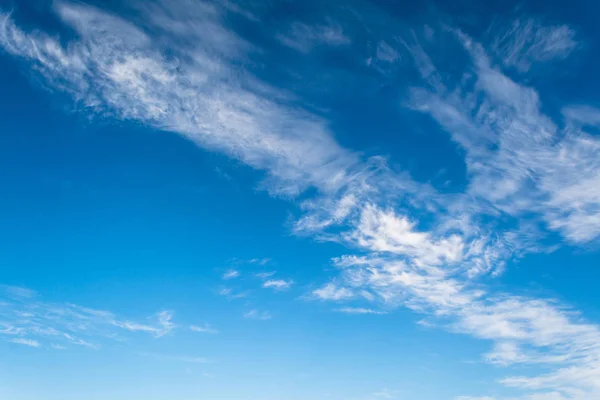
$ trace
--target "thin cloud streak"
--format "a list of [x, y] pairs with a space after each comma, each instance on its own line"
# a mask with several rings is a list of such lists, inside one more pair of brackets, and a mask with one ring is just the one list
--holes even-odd
[[346, 314], [355, 314], [359, 315], [364, 314], [362, 315], [366, 314], [383, 315], [388, 313], [384, 311], [380, 311], [368, 308], [356, 307], [345, 307], [337, 309], [334, 311]]
[[286, 280], [278, 279], [276, 280], [268, 280], [263, 283], [262, 287], [265, 288], [270, 288], [279, 291], [284, 291], [289, 289], [294, 283], [294, 281], [290, 280]]
[[245, 313], [243, 315], [245, 319], [255, 320], [259, 320], [264, 321], [269, 320], [273, 317], [272, 316], [268, 311], [261, 311], [256, 309], [252, 309]]
[[230, 270], [226, 272], [225, 272], [222, 277], [224, 280], [228, 280], [236, 278], [240, 276], [240, 272], [236, 270]]
[[212, 328], [210, 325], [206, 324], [202, 326], [194, 325], [192, 325], [188, 328], [192, 331], [201, 333], [214, 334], [218, 334], [219, 330]]
[[41, 346], [39, 342], [35, 340], [31, 339], [19, 338], [15, 339], [11, 339], [10, 342], [12, 343], [19, 344], [31, 347], [37, 348]]
[[57, 304], [45, 302], [38, 296], [33, 297], [29, 296], [14, 298], [14, 290], [5, 286], [0, 291], [0, 298], [3, 304], [0, 308], [0, 338], [16, 343], [30, 340], [40, 345], [46, 343], [55, 348], [73, 346], [80, 346], [95, 349], [100, 348], [102, 343], [124, 338], [126, 334], [139, 332], [149, 334], [156, 338], [170, 334], [175, 329], [175, 325], [172, 321], [173, 313], [168, 311], [162, 311], [148, 318], [148, 323], [142, 323], [124, 319], [108, 311], [92, 309], [72, 304]]

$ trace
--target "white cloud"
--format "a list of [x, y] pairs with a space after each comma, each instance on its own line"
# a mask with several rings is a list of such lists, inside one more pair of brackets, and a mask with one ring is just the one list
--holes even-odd
[[290, 47], [300, 52], [307, 53], [311, 51], [315, 47], [324, 45], [331, 46], [343, 46], [350, 45], [351, 41], [344, 33], [340, 25], [330, 20], [327, 24], [311, 26], [303, 23], [297, 22], [293, 23], [286, 33], [281, 33], [276, 36], [279, 41], [286, 46]]
[[522, 72], [528, 71], [534, 63], [565, 59], [578, 45], [575, 32], [569, 27], [565, 25], [545, 25], [533, 18], [522, 18], [514, 21], [510, 27], [497, 37], [493, 45], [493, 49], [502, 59], [506, 66], [513, 67]]
[[[444, 93], [434, 93], [415, 90], [412, 103], [413, 108], [429, 114], [440, 123], [467, 152], [467, 164], [471, 180], [468, 194], [476, 199], [490, 202], [497, 210], [518, 218], [526, 214], [538, 214], [549, 228], [559, 232], [572, 243], [584, 243], [592, 241], [600, 235], [599, 195], [595, 189], [600, 179], [600, 140], [575, 127], [567, 126], [564, 131], [546, 115], [542, 113], [541, 101], [535, 89], [517, 83], [492, 66], [484, 48], [458, 31], [457, 35], [472, 58], [477, 73], [472, 82], [465, 83], [462, 92]], [[481, 102], [475, 103], [471, 100], [477, 96], [483, 96]]]
[[331, 282], [320, 288], [313, 291], [313, 295], [318, 298], [324, 300], [344, 300], [349, 299], [355, 297], [355, 294], [347, 288], [337, 286]]
[[215, 334], [219, 333], [219, 330], [212, 328], [210, 325], [206, 324], [202, 326], [194, 325], [190, 325], [189, 329], [195, 332], [206, 333], [211, 334]]
[[400, 55], [397, 50], [394, 49], [390, 44], [385, 41], [381, 41], [377, 44], [376, 51], [376, 57], [378, 60], [390, 63], [395, 62], [400, 59]]
[[247, 312], [243, 315], [245, 319], [260, 320], [269, 320], [272, 318], [271, 314], [267, 311], [260, 311], [256, 309], [252, 309]]
[[225, 297], [230, 300], [234, 300], [244, 298], [248, 296], [248, 292], [239, 292], [235, 291], [231, 288], [222, 288], [222, 289], [218, 291], [218, 294]]
[[443, 276], [443, 271], [416, 272], [403, 263], [387, 259], [368, 259], [353, 258], [345, 260], [343, 267], [344, 284], [350, 287], [352, 291], [366, 290], [373, 294], [374, 298], [389, 304], [402, 304], [415, 310], [438, 317], [448, 329], [493, 342], [495, 347], [485, 356], [485, 361], [504, 366], [523, 364], [539, 364], [556, 368], [556, 372], [543, 376], [505, 378], [502, 382], [509, 386], [549, 390], [566, 393], [573, 387], [588, 393], [597, 393], [600, 374], [600, 331], [598, 327], [579, 320], [576, 314], [551, 300], [531, 299], [517, 296], [488, 293], [475, 285], [457, 281]]
[[0, 285], [0, 290], [4, 292], [8, 295], [15, 298], [32, 298], [36, 296], [36, 292], [30, 289], [22, 287], [6, 285]]
[[451, 264], [461, 261], [463, 256], [464, 244], [459, 236], [453, 235], [435, 241], [428, 233], [418, 232], [415, 228], [415, 224], [405, 217], [398, 217], [392, 212], [385, 212], [372, 205], [366, 204], [362, 210], [360, 221], [356, 229], [346, 236], [348, 240], [355, 242], [362, 247], [368, 248], [373, 251], [381, 251], [401, 254], [414, 258], [415, 263], [424, 265], [429, 264], [438, 265], [442, 263]]
[[276, 271], [270, 271], [266, 272], [256, 273], [255, 276], [260, 279], [267, 279], [271, 277], [276, 274]]
[[222, 277], [225, 280], [233, 279], [239, 277], [240, 275], [239, 271], [235, 270], [230, 270], [226, 272], [225, 272]]
[[279, 279], [277, 280], [268, 280], [263, 283], [263, 288], [271, 288], [277, 290], [286, 290], [290, 288], [294, 282], [291, 280], [283, 280]]
[[17, 339], [11, 339], [10, 342], [12, 343], [19, 344], [31, 347], [35, 347], [36, 348], [41, 346], [39, 342], [35, 340], [31, 339], [19, 338], [15, 338]]
[[[122, 119], [136, 120], [163, 130], [177, 132], [202, 147], [223, 152], [255, 168], [267, 171], [269, 177], [264, 186], [274, 193], [292, 196], [312, 185], [326, 191], [339, 189], [347, 172], [358, 160], [356, 155], [343, 149], [332, 138], [323, 120], [300, 109], [284, 106], [279, 100], [287, 96], [245, 74], [245, 84], [240, 86], [234, 79], [237, 75], [234, 65], [225, 62], [232, 57], [243, 57], [253, 49], [221, 25], [222, 12], [212, 6], [188, 9], [184, 4], [180, 8], [144, 7], [150, 29], [162, 32], [166, 21], [182, 30], [174, 33], [194, 39], [192, 48], [170, 38], [174, 31], [164, 32], [164, 37], [150, 38], [133, 24], [92, 7], [57, 1], [56, 10], [62, 21], [79, 33], [79, 41], [72, 41], [65, 47], [56, 39], [41, 33], [27, 33], [18, 28], [7, 13], [0, 17], [0, 45], [8, 52], [29, 62], [45, 77], [49, 84], [68, 93], [89, 110], [110, 114]], [[166, 59], [161, 50], [167, 45], [171, 59]], [[172, 20], [182, 15], [186, 23]]]
[[[324, 293], [369, 293], [372, 299], [390, 305], [402, 305], [438, 318], [448, 329], [493, 342], [493, 349], [484, 356], [485, 361], [503, 366], [537, 363], [553, 370], [545, 375], [511, 377], [501, 380], [506, 386], [538, 391], [526, 398], [591, 399], [600, 393], [600, 330], [554, 300], [543, 300], [490, 292], [488, 288], [471, 281], [472, 271], [490, 271], [511, 253], [505, 250], [515, 244], [512, 234], [497, 242], [479, 228], [462, 224], [447, 231], [442, 223], [427, 231], [419, 230], [417, 222], [391, 209], [384, 210], [372, 203], [364, 205], [356, 221], [342, 236], [362, 250], [370, 251], [371, 255], [342, 257], [333, 260], [340, 270], [342, 280], [328, 285]], [[431, 83], [431, 71], [422, 74], [426, 85], [436, 90], [414, 90], [412, 107], [433, 116], [467, 152], [467, 163], [471, 177], [468, 222], [473, 212], [489, 212], [484, 202], [492, 203], [496, 209], [489, 214], [500, 212], [518, 217], [523, 212], [535, 212], [552, 227], [574, 242], [587, 242], [597, 237], [600, 227], [597, 216], [599, 200], [594, 189], [600, 167], [596, 140], [577, 130], [562, 140], [556, 136], [560, 128], [542, 113], [538, 92], [514, 82], [490, 65], [486, 53], [480, 45], [458, 31], [457, 36], [472, 57], [478, 75], [461, 91], [446, 93], [445, 84]], [[450, 207], [461, 212], [465, 208], [459, 201]], [[324, 298], [339, 300], [338, 296], [325, 294]], [[476, 96], [481, 96], [478, 104], [470, 101]]]
[[254, 258], [250, 260], [249, 259], [249, 263], [254, 264], [263, 265], [263, 266], [271, 262], [272, 261], [271, 258]]
[[347, 314], [375, 314], [379, 315], [386, 314], [386, 312], [384, 311], [380, 311], [369, 308], [355, 307], [343, 307], [345, 308], [340, 308], [335, 311]]
[[579, 105], [572, 105], [564, 107], [561, 111], [566, 120], [571, 123], [584, 125], [595, 126], [600, 126], [600, 109], [589, 105], [581, 104]]
[[109, 311], [97, 310], [70, 304], [57, 304], [44, 302], [39, 295], [32, 297], [14, 297], [14, 291], [3, 286], [0, 290], [0, 296], [3, 305], [0, 309], [0, 337], [5, 337], [9, 340], [22, 340], [26, 336], [38, 343], [48, 342], [50, 346], [57, 349], [68, 345], [81, 346], [96, 349], [100, 347], [100, 342], [118, 340], [128, 332], [146, 332], [155, 337], [161, 337], [173, 331], [175, 326], [172, 320], [172, 312], [162, 311], [149, 318], [149, 322], [145, 324], [121, 318]]
[[138, 331], [147, 332], [158, 338], [166, 335], [172, 332], [176, 325], [172, 321], [173, 313], [169, 311], [161, 311], [152, 318], [158, 322], [154, 325], [150, 325], [127, 321], [112, 321], [113, 324], [119, 327], [133, 332]]

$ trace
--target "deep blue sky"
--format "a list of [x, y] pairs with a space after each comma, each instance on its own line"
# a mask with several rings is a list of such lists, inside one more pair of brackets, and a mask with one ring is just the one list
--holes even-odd
[[0, 6], [0, 290], [0, 398], [15, 400], [135, 399], [336, 400], [592, 400], [600, 398], [600, 297], [597, 292], [600, 231], [600, 122], [597, 5], [590, 2], [387, 2], [281, 2], [121, 1], [56, 1], [3, 2]]

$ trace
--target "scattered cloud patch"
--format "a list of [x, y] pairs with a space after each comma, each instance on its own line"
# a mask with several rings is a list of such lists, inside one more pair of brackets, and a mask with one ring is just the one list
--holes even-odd
[[244, 298], [248, 296], [248, 293], [244, 291], [240, 291], [240, 292], [235, 291], [231, 288], [223, 288], [218, 291], [218, 294], [222, 296], [227, 298], [229, 300], [234, 300]]
[[257, 264], [263, 266], [268, 264], [272, 261], [271, 258], [254, 258], [248, 261], [252, 264]]
[[227, 280], [233, 279], [239, 277], [240, 275], [239, 271], [235, 270], [229, 270], [223, 274], [222, 279]]
[[263, 283], [262, 287], [265, 288], [270, 288], [281, 291], [289, 289], [293, 284], [294, 282], [291, 280], [284, 280], [278, 279], [280, 280], [268, 280]]
[[255, 275], [257, 278], [265, 280], [275, 275], [276, 273], [276, 271], [270, 271], [266, 272], [256, 273]]
[[329, 283], [321, 288], [314, 290], [313, 294], [316, 298], [324, 300], [346, 300], [355, 297], [355, 293], [349, 289], [345, 287], [340, 287], [333, 283]]

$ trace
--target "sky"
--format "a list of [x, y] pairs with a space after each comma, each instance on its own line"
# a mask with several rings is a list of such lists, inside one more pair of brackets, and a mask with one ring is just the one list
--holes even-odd
[[600, 105], [598, 4], [587, 1], [348, 1], [54, 0], [2, 0], [0, 6], [0, 400], [197, 400], [595, 400], [600, 398]]

